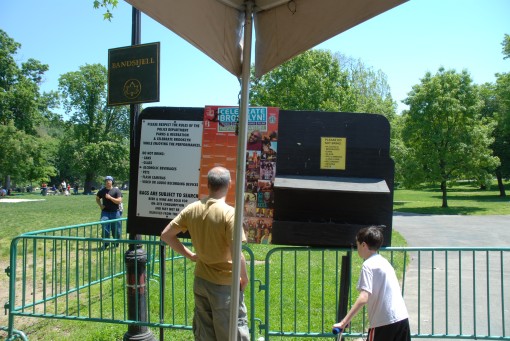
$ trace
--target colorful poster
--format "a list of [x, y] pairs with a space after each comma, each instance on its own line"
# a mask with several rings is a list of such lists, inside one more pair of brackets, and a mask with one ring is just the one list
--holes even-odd
[[[249, 243], [271, 243], [271, 233], [273, 217], [274, 198], [273, 189], [277, 163], [278, 122], [278, 108], [270, 107], [250, 107], [249, 111], [248, 124], [248, 134], [246, 150], [246, 176], [244, 186], [244, 217], [243, 226]], [[230, 170], [233, 184], [227, 196], [227, 202], [235, 206], [235, 184], [237, 164], [237, 138], [239, 107], [213, 106], [206, 106], [204, 112], [202, 147], [202, 154], [200, 166], [199, 199], [207, 195], [207, 173], [213, 166], [222, 166]]]

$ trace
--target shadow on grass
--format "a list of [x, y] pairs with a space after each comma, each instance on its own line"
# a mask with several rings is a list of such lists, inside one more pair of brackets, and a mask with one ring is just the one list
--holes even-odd
[[496, 186], [496, 188], [492, 187], [489, 189], [484, 190], [477, 187], [452, 187], [454, 188], [449, 188], [446, 190], [450, 193], [455, 193], [460, 192], [460, 193], [464, 192], [469, 193], [478, 193], [482, 194], [485, 193], [495, 192], [499, 193], [499, 191]]
[[[448, 193], [479, 193], [481, 194], [491, 192], [498, 193], [495, 195], [499, 196], [499, 188], [495, 183], [490, 186], [490, 188], [483, 190], [477, 185], [473, 183], [457, 183], [452, 186], [447, 188]], [[440, 194], [441, 190], [439, 184], [435, 185], [422, 185], [417, 187], [416, 190], [427, 192], [436, 192]], [[510, 191], [510, 183], [508, 182], [504, 184], [505, 191]]]
[[477, 207], [456, 206], [454, 207], [443, 208], [441, 207], [414, 207], [410, 208], [400, 207], [402, 208], [395, 207], [395, 212], [412, 213], [420, 214], [437, 215], [460, 215], [479, 214], [487, 210], [486, 209]]
[[[503, 197], [496, 195], [448, 195], [447, 198], [449, 200], [466, 200], [480, 202], [492, 202], [499, 203], [506, 202], [510, 201], [510, 197]], [[443, 195], [440, 194], [436, 195], [430, 197], [441, 201], [442, 200], [442, 196]]]
[[[478, 193], [490, 192], [487, 190], [482, 190], [479, 188], [463, 187], [459, 187], [461, 188], [455, 187], [457, 188], [448, 188], [447, 191], [449, 193], [458, 193], [456, 192], [463, 193], [475, 193], [480, 192]], [[427, 187], [425, 188], [418, 189], [426, 192], [429, 192], [441, 194], [441, 189], [438, 187]]]

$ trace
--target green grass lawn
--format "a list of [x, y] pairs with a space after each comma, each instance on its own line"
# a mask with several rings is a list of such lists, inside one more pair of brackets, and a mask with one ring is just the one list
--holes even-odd
[[[44, 197], [37, 193], [17, 193], [11, 198], [30, 199], [43, 199], [38, 201], [15, 203], [0, 203], [1, 231], [0, 240], [4, 246], [14, 237], [24, 232], [91, 222], [99, 220], [100, 212], [96, 204], [94, 195], [48, 196]], [[497, 187], [493, 186], [488, 190], [480, 190], [476, 185], [467, 182], [448, 189], [448, 208], [441, 208], [442, 198], [439, 186], [427, 186], [417, 190], [399, 189], [394, 190], [394, 211], [428, 214], [471, 215], [503, 215], [510, 214], [510, 184], [506, 184], [507, 197], [500, 197]], [[128, 204], [129, 191], [124, 191], [124, 202], [125, 210], [129, 209]]]
[[[2, 273], [8, 264], [10, 243], [13, 238], [25, 232], [99, 221], [100, 212], [95, 202], [95, 196], [76, 195], [68, 196], [44, 196], [34, 193], [22, 193], [12, 197], [22, 199], [42, 199], [44, 200], [15, 203], [0, 203], [0, 216], [2, 220], [0, 224], [0, 265]], [[449, 208], [441, 208], [441, 193], [438, 187], [424, 187], [419, 190], [397, 189], [394, 194], [394, 211], [427, 214], [473, 215], [510, 214], [510, 197], [501, 198], [496, 186], [484, 192], [469, 182], [449, 188], [448, 195]], [[113, 340], [121, 338], [128, 326], [119, 325], [40, 319], [36, 319], [22, 330], [28, 333], [31, 340], [59, 339], [66, 340], [82, 339], [87, 340]], [[253, 245], [254, 257], [258, 262], [263, 261], [267, 252], [274, 246], [260, 245]], [[165, 339], [185, 340], [190, 336], [189, 332], [167, 331]], [[392, 239], [392, 246], [405, 246], [406, 242], [395, 230]], [[323, 259], [314, 259], [310, 265], [310, 273], [323, 267]], [[295, 287], [284, 290], [282, 297], [288, 300], [295, 296]], [[358, 267], [361, 263], [358, 256], [354, 254], [355, 262], [353, 266], [354, 281], [357, 280]], [[256, 303], [258, 311], [263, 311], [263, 295], [258, 294]], [[3, 274], [0, 278], [0, 287], [8, 288], [8, 278]], [[257, 278], [263, 278], [264, 265], [256, 265]], [[7, 326], [7, 315], [0, 314], [0, 326]], [[125, 211], [127, 211], [129, 192], [124, 192]], [[396, 268], [402, 268], [402, 259], [397, 259]], [[318, 282], [310, 284], [312, 288], [319, 286]], [[0, 296], [5, 299], [6, 293]], [[289, 341], [293, 338], [282, 338]], [[298, 283], [297, 288], [304, 284]], [[510, 191], [508, 184], [506, 192]], [[18, 328], [23, 325], [15, 324]]]
[[442, 195], [439, 186], [425, 186], [417, 190], [400, 189], [394, 190], [394, 211], [424, 214], [449, 215], [506, 215], [510, 214], [510, 184], [506, 184], [506, 189], [507, 197], [500, 197], [498, 188], [495, 184], [488, 190], [480, 190], [474, 183], [466, 182], [447, 189], [448, 208], [442, 208]]
[[[13, 203], [5, 203], [0, 201], [0, 215], [1, 219], [0, 228], [0, 242], [2, 246], [0, 252], [0, 260], [8, 255], [8, 251], [11, 239], [23, 233], [40, 230], [99, 221], [100, 217], [100, 211], [95, 201], [95, 195], [73, 195], [69, 196], [57, 195], [42, 196], [37, 193], [16, 193], [17, 194], [8, 199], [24, 199], [41, 200], [39, 201], [33, 201]], [[129, 193], [123, 192], [124, 197], [125, 209], [127, 209], [127, 205]]]

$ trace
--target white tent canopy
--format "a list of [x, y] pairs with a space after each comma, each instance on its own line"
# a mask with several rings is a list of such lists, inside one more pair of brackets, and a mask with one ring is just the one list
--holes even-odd
[[[231, 73], [241, 79], [241, 95], [239, 115], [239, 128], [236, 173], [236, 184], [244, 184], [245, 174], [249, 88], [252, 36], [252, 17], [255, 23], [256, 38], [255, 51], [255, 76], [259, 77], [300, 53], [383, 12], [403, 3], [408, 0], [124, 0], [139, 10], [171, 30], [186, 40], [213, 59]], [[237, 317], [239, 293], [240, 263], [239, 257], [233, 256], [233, 273], [229, 340], [233, 341], [237, 340]], [[236, 209], [233, 255], [238, 255], [241, 251], [241, 244], [243, 209]], [[236, 202], [243, 202], [244, 186], [236, 186]]]
[[[406, 1], [401, 0], [253, 0], [253, 14], [256, 34], [255, 57], [256, 76], [259, 77], [298, 54], [305, 51], [330, 38]], [[241, 77], [242, 53], [242, 30], [244, 23], [245, 0], [160, 0], [156, 1], [138, 0], [125, 0], [130, 4], [182, 37], [214, 60], [235, 76]]]

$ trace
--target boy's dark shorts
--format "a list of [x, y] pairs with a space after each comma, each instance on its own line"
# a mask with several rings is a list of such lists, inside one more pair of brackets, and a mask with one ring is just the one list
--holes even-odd
[[411, 339], [410, 334], [409, 319], [405, 319], [394, 323], [379, 327], [369, 329], [367, 341], [410, 341]]

